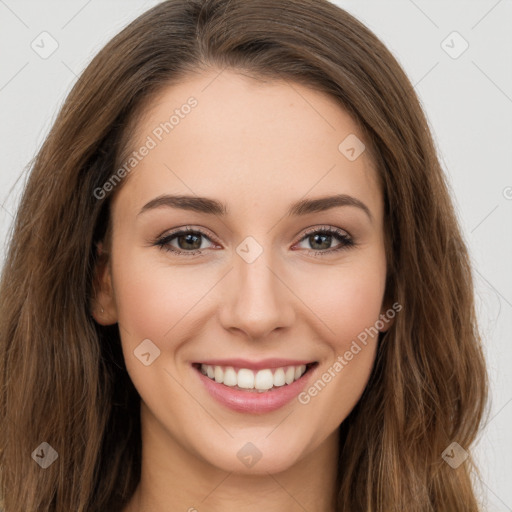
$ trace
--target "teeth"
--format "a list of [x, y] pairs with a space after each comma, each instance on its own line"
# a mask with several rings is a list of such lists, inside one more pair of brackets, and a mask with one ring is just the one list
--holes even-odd
[[290, 384], [294, 381], [295, 377], [295, 367], [291, 366], [293, 367], [288, 367], [285, 374], [285, 380], [286, 384]]
[[215, 366], [214, 371], [214, 377], [215, 381], [219, 383], [223, 383], [224, 377], [224, 370], [219, 366]]
[[269, 369], [265, 369], [257, 372], [254, 382], [254, 388], [260, 390], [267, 390], [273, 387], [274, 384], [272, 371]]
[[285, 385], [285, 373], [283, 369], [284, 368], [278, 368], [275, 372], [273, 376], [274, 384], [276, 387]]
[[224, 378], [223, 383], [228, 386], [236, 386], [237, 384], [237, 375], [235, 371], [232, 367], [227, 367], [224, 373]]
[[238, 388], [246, 390], [255, 390], [261, 392], [266, 391], [274, 387], [279, 387], [290, 384], [301, 377], [306, 372], [306, 365], [292, 366], [283, 367], [275, 369], [263, 369], [256, 372], [249, 369], [242, 368], [237, 371], [232, 367], [224, 367], [201, 364], [200, 372], [207, 376], [211, 379], [230, 387], [238, 386]]
[[240, 369], [238, 373], [238, 387], [245, 389], [254, 389], [254, 383], [255, 379], [254, 372], [248, 369]]
[[301, 365], [295, 369], [295, 380], [297, 380], [302, 375], [303, 371], [303, 366], [305, 370], [305, 366]]

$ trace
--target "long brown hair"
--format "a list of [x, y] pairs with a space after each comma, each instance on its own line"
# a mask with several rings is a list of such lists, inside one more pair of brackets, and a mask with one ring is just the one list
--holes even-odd
[[[91, 316], [98, 242], [108, 233], [111, 192], [98, 199], [94, 192], [108, 181], [123, 160], [132, 126], [155, 95], [190, 72], [211, 68], [240, 70], [259, 76], [307, 85], [336, 99], [361, 127], [378, 169], [384, 198], [388, 266], [386, 300], [403, 306], [392, 327], [379, 341], [375, 366], [363, 396], [342, 425], [338, 473], [338, 510], [376, 512], [471, 512], [479, 510], [470, 478], [474, 467], [470, 453], [487, 405], [487, 377], [475, 315], [471, 267], [427, 123], [412, 85], [393, 56], [371, 31], [349, 14], [325, 0], [168, 0], [147, 11], [114, 37], [91, 62], [71, 91], [35, 160], [17, 214], [0, 287], [0, 491], [6, 512], [118, 511], [129, 500], [140, 478], [141, 447], [138, 393], [128, 377], [121, 352], [118, 326], [102, 327]], [[58, 459], [44, 471], [30, 456], [45, 441], [58, 453]], [[455, 469], [440, 456], [453, 441], [469, 453], [469, 458]]]

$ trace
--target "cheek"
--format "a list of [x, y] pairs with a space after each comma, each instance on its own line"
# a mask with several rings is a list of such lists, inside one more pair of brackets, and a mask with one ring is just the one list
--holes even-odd
[[316, 290], [308, 304], [318, 315], [326, 327], [321, 329], [325, 336], [319, 338], [319, 346], [329, 345], [328, 354], [317, 377], [299, 398], [299, 402], [307, 406], [312, 414], [324, 415], [327, 424], [335, 426], [339, 424], [350, 412], [364, 391], [373, 367], [378, 338], [376, 323], [379, 319], [385, 287], [385, 261], [380, 251], [374, 258], [355, 261], [341, 266], [327, 275], [309, 275], [305, 286]]
[[325, 334], [319, 341], [319, 348], [327, 346], [329, 349], [315, 378], [298, 398], [299, 403], [303, 405], [311, 417], [324, 417], [323, 428], [334, 429], [347, 417], [360, 398], [369, 380], [375, 359], [378, 337], [378, 330], [375, 325], [380, 313], [384, 285], [380, 275], [360, 275], [355, 272], [344, 276], [341, 286], [331, 285], [331, 292], [325, 295], [322, 303], [318, 302], [316, 307], [324, 313], [320, 316], [329, 329], [321, 329]]
[[[149, 406], [151, 410], [159, 410], [163, 403], [172, 402], [174, 410], [185, 409], [190, 405], [178, 386], [172, 386], [173, 378], [162, 370], [174, 368], [173, 362], [177, 350], [190, 334], [187, 330], [187, 323], [192, 307], [207, 291], [206, 286], [194, 279], [193, 275], [180, 269], [173, 270], [156, 264], [134, 251], [130, 254], [125, 253], [116, 259], [113, 268], [113, 276], [119, 327], [121, 334], [123, 354], [128, 374], [142, 398]], [[145, 366], [142, 354], [149, 352], [150, 364]], [[146, 340], [152, 341], [149, 345]]]
[[187, 314], [190, 309], [207, 290], [207, 285], [197, 278], [197, 272], [193, 272], [192, 267], [172, 269], [134, 252], [128, 257], [123, 256], [117, 259], [114, 269], [114, 279], [117, 310], [120, 324], [124, 322], [131, 337], [143, 337], [157, 340], [170, 339], [172, 330]]
[[386, 277], [385, 270], [385, 261], [380, 255], [371, 261], [366, 259], [341, 265], [337, 268], [332, 267], [330, 272], [321, 271], [310, 273], [301, 293], [305, 294], [308, 288], [310, 291], [307, 303], [328, 328], [322, 332], [327, 332], [326, 337], [330, 339], [332, 346], [338, 350], [345, 350], [345, 346], [368, 328], [375, 325], [381, 312]]

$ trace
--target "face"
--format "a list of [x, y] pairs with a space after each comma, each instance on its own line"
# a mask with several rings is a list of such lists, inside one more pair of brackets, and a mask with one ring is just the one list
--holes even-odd
[[[163, 91], [136, 128], [133, 149], [139, 153], [136, 161], [112, 202], [112, 239], [109, 265], [103, 269], [96, 318], [101, 324], [119, 323], [126, 368], [140, 395], [143, 428], [164, 443], [222, 470], [253, 474], [285, 470], [332, 441], [337, 429], [358, 401], [366, 385], [374, 362], [377, 337], [371, 329], [385, 310], [383, 303], [386, 269], [383, 222], [383, 201], [372, 160], [361, 144], [364, 138], [351, 118], [330, 97], [297, 84], [257, 80], [226, 70], [195, 75]], [[252, 466], [248, 457], [262, 457]], [[317, 201], [337, 195], [337, 200]]]

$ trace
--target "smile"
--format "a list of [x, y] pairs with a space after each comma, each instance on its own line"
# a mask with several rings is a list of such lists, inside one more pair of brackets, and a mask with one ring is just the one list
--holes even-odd
[[318, 362], [307, 363], [302, 361], [290, 365], [291, 361], [277, 360], [252, 364], [240, 361], [230, 361], [231, 364], [194, 363], [192, 366], [211, 398], [223, 406], [238, 412], [257, 414], [267, 413], [278, 409], [286, 405], [299, 395], [307, 385], [318, 366]]
[[231, 366], [226, 367], [201, 364], [200, 369], [201, 373], [216, 382], [236, 389], [260, 392], [264, 392], [276, 387], [289, 385], [300, 378], [306, 372], [308, 365], [287, 366], [283, 367], [262, 369], [257, 371], [245, 368], [238, 369]]

